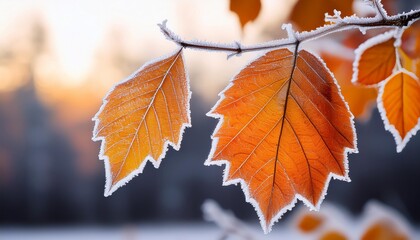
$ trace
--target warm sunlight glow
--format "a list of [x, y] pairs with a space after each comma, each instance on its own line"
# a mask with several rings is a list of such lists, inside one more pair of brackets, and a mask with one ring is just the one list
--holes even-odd
[[[33, 67], [35, 85], [44, 89], [86, 87], [87, 82], [95, 82], [102, 89], [97, 93], [102, 96], [110, 86], [139, 67], [148, 59], [167, 54], [174, 50], [174, 44], [165, 40], [156, 25], [166, 19], [170, 27], [187, 39], [199, 38], [204, 40], [230, 43], [239, 40], [249, 44], [263, 41], [280, 31], [279, 25], [273, 26], [273, 21], [265, 16], [275, 17], [280, 22], [285, 15], [272, 9], [281, 9], [278, 2], [274, 0], [264, 1], [262, 7], [263, 17], [257, 18], [255, 22], [246, 25], [243, 34], [236, 15], [229, 11], [229, 1], [210, 1], [203, 5], [200, 1], [188, 0], [172, 1], [168, 0], [152, 1], [124, 0], [126, 1], [100, 0], [49, 1], [43, 0], [31, 1], [27, 0], [17, 1], [0, 0], [0, 9], [9, 9], [0, 15], [0, 36], [6, 36], [0, 43], [10, 39], [2, 46], [10, 46], [16, 39], [34, 44], [32, 40], [25, 36], [38, 33], [28, 27], [26, 35], [16, 31], [16, 24], [26, 26], [38, 21], [44, 33], [44, 47], [40, 56], [36, 55]], [[231, 75], [253, 55], [249, 54], [244, 58], [230, 60], [230, 64], [226, 64], [226, 54], [211, 54], [203, 59], [202, 52], [187, 51], [190, 55], [187, 68], [198, 69], [193, 72], [200, 75], [192, 80], [192, 89], [209, 101], [215, 100], [217, 93], [228, 81]], [[10, 90], [20, 86], [19, 81], [14, 82], [10, 76], [17, 75], [8, 69], [6, 77], [4, 68], [1, 73], [4, 80], [0, 84], [0, 90]], [[122, 71], [121, 65], [124, 65], [127, 57], [131, 60], [133, 66]], [[259, 32], [263, 27], [272, 32], [266, 35]], [[114, 43], [117, 38], [121, 43]], [[115, 74], [117, 70], [121, 74]], [[190, 11], [185, 9], [195, 9]]]

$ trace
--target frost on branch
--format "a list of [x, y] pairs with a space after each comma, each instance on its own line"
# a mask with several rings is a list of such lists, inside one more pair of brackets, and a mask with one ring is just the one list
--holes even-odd
[[376, 16], [382, 18], [380, 19], [384, 19], [388, 18], [387, 12], [386, 11], [382, 3], [381, 4], [381, 0], [371, 0], [373, 3], [373, 8], [374, 8], [376, 12]]
[[158, 24], [159, 27], [161, 31], [168, 40], [174, 42], [182, 47], [181, 43], [180, 45], [181, 39], [181, 38], [167, 27], [167, 20], [165, 20], [160, 24]]
[[166, 26], [167, 24], [167, 19], [160, 24], [158, 24], [159, 27], [166, 38], [171, 41], [183, 48], [189, 48], [201, 50], [214, 51], [224, 51], [230, 53], [228, 56], [229, 57], [240, 54], [242, 51], [241, 46], [238, 41], [231, 44], [223, 44], [217, 43], [219, 44], [204, 42], [206, 41], [190, 40], [184, 40]]
[[292, 24], [283, 24], [282, 27], [283, 30], [286, 30], [288, 38], [290, 42], [296, 42], [297, 38], [296, 39], [296, 34], [293, 29]]
[[335, 10], [334, 11], [334, 15], [330, 15], [327, 13], [325, 13], [325, 21], [327, 22], [334, 23], [338, 23], [342, 21], [341, 15], [341, 11]]

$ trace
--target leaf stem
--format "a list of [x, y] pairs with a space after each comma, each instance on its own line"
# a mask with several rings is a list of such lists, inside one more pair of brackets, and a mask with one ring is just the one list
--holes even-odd
[[[358, 28], [363, 32], [366, 30], [377, 28], [403, 28], [408, 26], [419, 19], [420, 19], [420, 9], [414, 10], [407, 13], [403, 13], [391, 16], [384, 15], [385, 11], [382, 6], [377, 4], [376, 7], [379, 8], [375, 17], [358, 17], [354, 15], [352, 16], [341, 18], [337, 10], [335, 15], [331, 17], [335, 19], [332, 24], [323, 26], [309, 32], [296, 32], [288, 38], [279, 39], [277, 40], [254, 45], [244, 46], [237, 42], [230, 44], [222, 44], [209, 42], [185, 40], [180, 37], [175, 33], [166, 27], [166, 20], [161, 24], [157, 24], [167, 39], [175, 43], [183, 48], [188, 48], [200, 50], [216, 51], [229, 52], [228, 57], [239, 55], [242, 53], [268, 50], [292, 46], [296, 46], [301, 43], [328, 35], [332, 33]], [[282, 28], [286, 28], [285, 24]]]

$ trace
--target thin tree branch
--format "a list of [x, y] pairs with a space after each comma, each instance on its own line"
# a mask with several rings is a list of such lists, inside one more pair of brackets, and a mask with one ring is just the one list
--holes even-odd
[[387, 17], [387, 13], [384, 8], [381, 2], [379, 1], [381, 0], [373, 0], [372, 3], [374, 8], [378, 15], [380, 15], [382, 19], [386, 19]]
[[296, 46], [300, 43], [319, 38], [332, 33], [358, 28], [363, 32], [376, 28], [401, 28], [409, 26], [420, 18], [420, 9], [414, 10], [407, 13], [403, 13], [391, 16], [387, 16], [385, 11], [380, 3], [375, 0], [373, 3], [377, 11], [376, 16], [366, 18], [362, 17], [352, 16], [341, 18], [339, 11], [334, 11], [335, 15], [331, 16], [326, 15], [326, 20], [333, 23], [332, 24], [323, 26], [309, 32], [294, 32], [291, 28], [291, 24], [284, 24], [282, 28], [287, 30], [289, 36], [290, 37], [255, 45], [244, 46], [237, 42], [230, 44], [223, 44], [199, 41], [184, 40], [166, 26], [166, 19], [162, 24], [158, 24], [162, 32], [167, 39], [177, 44], [183, 48], [187, 48], [212, 51], [221, 51], [229, 53], [228, 57], [247, 52], [251, 52], [274, 49], [292, 46]]

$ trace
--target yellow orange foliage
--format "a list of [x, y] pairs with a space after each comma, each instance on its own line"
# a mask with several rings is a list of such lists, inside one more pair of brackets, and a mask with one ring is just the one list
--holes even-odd
[[185, 72], [182, 54], [181, 50], [162, 60], [146, 65], [126, 80], [116, 85], [112, 91], [107, 95], [101, 108], [95, 117], [96, 123], [94, 131], [94, 140], [102, 140], [102, 145], [100, 157], [105, 160], [107, 175], [107, 182], [105, 195], [109, 195], [120, 186], [131, 179], [135, 175], [141, 172], [148, 159], [157, 168], [167, 149], [167, 144], [171, 144], [175, 149], [179, 148], [183, 128], [190, 125], [189, 106], [189, 89]]
[[397, 151], [400, 152], [408, 141], [410, 137], [416, 133], [419, 127], [420, 113], [420, 85], [419, 81], [415, 75], [403, 70], [397, 72], [390, 77], [381, 89], [381, 102], [380, 107], [383, 119], [385, 120], [386, 128], [392, 132], [397, 142]]
[[346, 161], [347, 151], [355, 151], [354, 122], [333, 78], [321, 61], [305, 50], [294, 53], [286, 49], [281, 49], [270, 52], [253, 62], [234, 77], [229, 88], [224, 91], [224, 95], [212, 111], [210, 115], [221, 119], [213, 137], [213, 149], [206, 164], [227, 164], [224, 181], [226, 185], [242, 181], [248, 201], [254, 204], [260, 216], [264, 230], [268, 231], [275, 220], [294, 204], [298, 196], [314, 209], [318, 208], [326, 189], [330, 174], [342, 180], [349, 180]]
[[394, 44], [395, 38], [390, 38], [383, 42], [370, 46], [370, 39], [364, 44], [368, 46], [365, 50], [365, 46], [361, 45], [356, 51], [360, 51], [361, 55], [355, 61], [355, 73], [352, 81], [358, 84], [369, 86], [375, 85], [379, 83], [384, 80], [391, 75], [395, 66], [396, 62], [396, 56]]
[[[240, 72], [233, 80], [209, 115], [221, 119], [213, 135], [213, 146], [207, 164], [226, 164], [224, 185], [242, 183], [247, 201], [253, 204], [260, 218], [263, 229], [268, 232], [274, 223], [283, 213], [292, 208], [298, 199], [303, 201], [312, 209], [319, 209], [331, 177], [348, 181], [347, 153], [357, 151], [353, 118], [343, 97], [347, 98], [350, 108], [356, 117], [366, 116], [368, 106], [377, 95], [376, 90], [352, 85], [350, 77], [353, 69], [353, 82], [366, 86], [380, 85], [379, 106], [387, 129], [393, 133], [397, 143], [397, 151], [401, 151], [410, 138], [420, 127], [420, 38], [417, 24], [404, 31], [401, 48], [395, 49], [394, 32], [385, 33], [383, 37], [369, 39], [357, 49], [355, 62], [322, 52], [322, 57], [337, 77], [342, 91], [322, 60], [304, 50], [291, 52], [287, 49], [274, 50], [257, 59]], [[105, 98], [101, 108], [95, 117], [94, 140], [102, 140], [100, 156], [105, 162], [107, 179], [105, 195], [109, 195], [143, 170], [148, 160], [157, 168], [167, 150], [167, 144], [179, 149], [184, 128], [190, 126], [189, 105], [190, 91], [183, 61], [182, 48], [175, 53], [161, 60], [147, 64], [124, 81], [116, 85]], [[351, 6], [353, 1], [333, 0], [328, 1], [298, 0], [290, 19], [297, 24], [300, 30], [311, 30], [324, 25], [324, 13], [336, 9], [341, 10], [344, 16], [352, 14]], [[261, 9], [261, 0], [230, 0], [230, 10], [238, 15], [242, 28], [247, 23], [256, 19]], [[370, 227], [362, 239], [407, 239], [404, 235], [381, 223]], [[306, 215], [297, 225], [304, 232], [316, 231], [325, 220], [315, 215]], [[347, 239], [342, 233], [328, 230], [320, 239]], [[296, 42], [297, 49], [301, 40]]]

